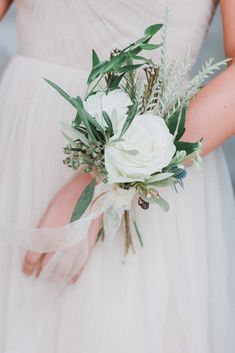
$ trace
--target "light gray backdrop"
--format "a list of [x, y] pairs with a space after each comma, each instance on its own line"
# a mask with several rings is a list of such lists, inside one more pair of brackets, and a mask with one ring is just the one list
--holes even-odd
[[[210, 57], [214, 57], [216, 61], [224, 58], [223, 47], [223, 39], [220, 13], [220, 9], [218, 8], [212, 24], [208, 33], [205, 41], [199, 58], [193, 70], [193, 74], [198, 70], [205, 60]], [[0, 25], [0, 76], [3, 71], [5, 66], [11, 55], [17, 51], [17, 38], [15, 24], [15, 16], [14, 9], [12, 9], [5, 18]], [[235, 138], [234, 138], [224, 144], [224, 149], [232, 177], [234, 188], [235, 186]]]

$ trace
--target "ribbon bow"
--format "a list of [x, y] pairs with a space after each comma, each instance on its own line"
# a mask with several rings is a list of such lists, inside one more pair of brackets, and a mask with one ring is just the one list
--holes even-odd
[[88, 255], [88, 232], [91, 222], [103, 214], [103, 224], [107, 240], [112, 240], [120, 226], [125, 212], [131, 209], [135, 191], [133, 188], [126, 190], [114, 185], [101, 183], [96, 186], [94, 195], [92, 205], [79, 220], [58, 228], [33, 228], [27, 230], [23, 229], [4, 229], [5, 239], [15, 245], [18, 240], [20, 246], [30, 251], [43, 253], [48, 252], [54, 252], [54, 254], [41, 273], [39, 277], [32, 286], [14, 316], [10, 320], [10, 325], [11, 329], [7, 338], [6, 348], [4, 353], [24, 353], [26, 352], [35, 353], [39, 344], [45, 320], [51, 304], [55, 298], [67, 284], [70, 279], [83, 267]]

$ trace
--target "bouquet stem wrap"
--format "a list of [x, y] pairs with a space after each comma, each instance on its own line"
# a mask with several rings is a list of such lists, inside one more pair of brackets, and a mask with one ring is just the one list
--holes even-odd
[[12, 230], [4, 229], [3, 233], [7, 242], [14, 244], [18, 241], [20, 246], [30, 251], [42, 253], [55, 252], [41, 273], [19, 307], [11, 325], [10, 337], [8, 337], [7, 346], [4, 353], [17, 353], [34, 352], [34, 347], [38, 347], [44, 324], [50, 307], [58, 293], [64, 288], [72, 277], [80, 271], [86, 260], [88, 255], [88, 239], [89, 229], [91, 222], [103, 214], [103, 223], [105, 234], [107, 234], [106, 241], [111, 240], [115, 235], [121, 224], [124, 214], [131, 209], [133, 199], [135, 195], [135, 189], [125, 190], [109, 184], [100, 183], [96, 186], [92, 204], [80, 219], [62, 227], [56, 228], [47, 228], [15, 229], [13, 233]]

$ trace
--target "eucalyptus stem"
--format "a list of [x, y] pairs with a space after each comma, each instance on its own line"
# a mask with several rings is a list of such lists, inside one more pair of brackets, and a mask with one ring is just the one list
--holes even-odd
[[130, 223], [130, 212], [127, 210], [124, 211], [125, 230], [125, 237], [126, 235], [125, 242], [125, 257], [128, 253], [129, 248], [131, 245], [134, 255], [135, 253], [135, 251], [132, 239]]
[[144, 246], [141, 234], [137, 225], [136, 221], [133, 221], [134, 226], [138, 237], [141, 245], [143, 247]]

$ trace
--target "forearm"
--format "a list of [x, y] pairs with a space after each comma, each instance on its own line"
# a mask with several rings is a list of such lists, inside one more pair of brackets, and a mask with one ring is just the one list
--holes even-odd
[[203, 144], [202, 155], [206, 155], [217, 147], [222, 144], [234, 134], [235, 134], [235, 63], [232, 63], [228, 68], [205, 86], [191, 103], [187, 114], [186, 125], [186, 131], [182, 139], [185, 141], [195, 141], [201, 139], [203, 136]]
[[76, 204], [82, 193], [86, 187], [92, 179], [92, 176], [86, 173], [80, 173], [76, 175], [59, 190], [51, 201], [46, 210], [39, 223], [39, 226], [46, 223], [47, 227], [55, 227], [55, 225], [58, 227], [62, 226], [70, 222], [71, 217]]
[[0, 0], [0, 21], [3, 18], [8, 9], [12, 2], [12, 0]]

